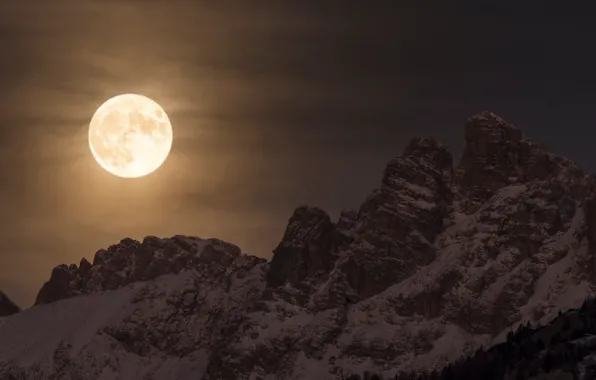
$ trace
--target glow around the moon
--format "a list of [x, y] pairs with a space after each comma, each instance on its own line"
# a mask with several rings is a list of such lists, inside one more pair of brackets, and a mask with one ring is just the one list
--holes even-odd
[[89, 129], [89, 143], [92, 154], [101, 167], [117, 176], [127, 178], [134, 178], [146, 175], [156, 170], [166, 159], [171, 149], [173, 138], [172, 126], [167, 115], [161, 106], [154, 101], [144, 96], [135, 94], [122, 94], [108, 100], [99, 107], [92, 118]]

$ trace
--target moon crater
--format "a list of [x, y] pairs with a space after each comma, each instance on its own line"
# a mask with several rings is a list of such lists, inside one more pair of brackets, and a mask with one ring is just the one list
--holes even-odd
[[91, 120], [89, 128], [89, 143], [92, 154], [99, 165], [107, 171], [117, 176], [125, 178], [134, 178], [146, 175], [154, 171], [163, 164], [171, 149], [173, 137], [171, 122], [162, 107], [153, 100], [141, 95], [133, 94], [122, 94], [109, 99], [98, 108]]

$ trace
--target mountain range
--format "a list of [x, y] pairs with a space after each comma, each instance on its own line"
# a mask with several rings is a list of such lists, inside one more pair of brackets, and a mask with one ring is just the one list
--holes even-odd
[[596, 177], [581, 170], [573, 161], [549, 152], [495, 113], [483, 112], [468, 119], [465, 128], [465, 148], [457, 165], [448, 149], [434, 138], [415, 138], [385, 167], [379, 187], [373, 190], [357, 210], [343, 210], [336, 222], [321, 208], [301, 206], [294, 211], [271, 260], [243, 254], [239, 247], [221, 240], [184, 236], [165, 238], [149, 236], [140, 241], [128, 238], [95, 253], [92, 262], [83, 258], [79, 264], [57, 265], [39, 292], [34, 306], [22, 311], [0, 293], [0, 379], [25, 380], [208, 380], [339, 379], [369, 371], [391, 379], [399, 372], [430, 372], [507, 340], [507, 335], [528, 323], [546, 325], [561, 313], [579, 307], [594, 293], [596, 282]]

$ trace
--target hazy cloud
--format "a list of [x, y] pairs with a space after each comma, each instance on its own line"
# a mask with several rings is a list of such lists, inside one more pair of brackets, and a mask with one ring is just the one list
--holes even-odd
[[[528, 133], [594, 168], [590, 138], [570, 138], [585, 132], [595, 119], [592, 113], [593, 61], [589, 56], [590, 33], [579, 16], [567, 20], [559, 9], [523, 4], [506, 8], [503, 1], [489, 6], [466, 0], [453, 7], [440, 0], [415, 6], [396, 6], [394, 2], [344, 1], [341, 7], [305, 2], [234, 3], [177, 1], [0, 1], [0, 203], [5, 224], [0, 230], [0, 269], [0, 286], [23, 304], [30, 301], [55, 264], [74, 262], [125, 236], [188, 234], [226, 239], [257, 255], [269, 256], [281, 236], [293, 207], [306, 203], [322, 206], [336, 216], [342, 207], [356, 207], [379, 180], [385, 163], [417, 135], [435, 135], [450, 145], [457, 156], [463, 141], [463, 124], [468, 116], [485, 108], [500, 112]], [[174, 125], [173, 152], [160, 170], [150, 176], [129, 182], [110, 176], [95, 164], [87, 148], [87, 124], [96, 108], [109, 97], [126, 91], [145, 94], [163, 105]]]

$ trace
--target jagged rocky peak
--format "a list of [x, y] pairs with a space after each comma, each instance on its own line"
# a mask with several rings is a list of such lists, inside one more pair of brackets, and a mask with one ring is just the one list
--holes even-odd
[[431, 137], [416, 137], [405, 148], [403, 156], [416, 160], [422, 164], [424, 163], [429, 166], [439, 171], [444, 177], [449, 178], [453, 167], [453, 158], [448, 148], [436, 139]]
[[410, 185], [428, 187], [432, 190], [440, 191], [439, 187], [443, 186], [450, 181], [453, 163], [453, 159], [451, 154], [448, 149], [434, 138], [414, 138], [406, 147], [402, 155], [392, 160], [386, 167], [383, 174], [382, 185], [394, 190], [399, 190]]
[[430, 242], [441, 227], [441, 219], [447, 205], [451, 202], [452, 196], [450, 185], [453, 160], [451, 154], [445, 146], [433, 138], [415, 138], [406, 147], [402, 155], [392, 160], [384, 170], [381, 187], [370, 195], [360, 208], [360, 214], [363, 221], [363, 228], [389, 235], [391, 240], [403, 241], [404, 236], [408, 231], [415, 230], [421, 232]]
[[420, 266], [426, 265], [436, 257], [436, 249], [433, 244], [436, 237], [441, 231], [453, 197], [451, 186], [453, 158], [448, 149], [434, 138], [415, 138], [406, 147], [402, 155], [392, 160], [385, 168], [380, 188], [376, 189], [365, 201], [359, 209], [352, 241], [346, 249], [347, 253], [338, 261], [339, 275], [332, 279], [335, 288], [344, 288], [343, 281], [347, 280], [350, 288], [362, 299], [378, 293], [407, 277]]
[[38, 294], [35, 304], [43, 304], [89, 292], [116, 289], [133, 282], [150, 280], [164, 274], [177, 273], [184, 270], [200, 267], [208, 267], [208, 272], [220, 272], [241, 255], [240, 249], [235, 245], [216, 239], [205, 239], [178, 235], [170, 238], [160, 238], [152, 236], [145, 237], [142, 242], [127, 237], [114, 245], [96, 252], [92, 263], [83, 258], [78, 266], [74, 264], [68, 265], [60, 265], [54, 268], [48, 281], [43, 285]]
[[551, 155], [535, 143], [525, 138], [521, 131], [494, 113], [485, 111], [468, 119], [465, 130], [466, 145], [460, 162], [456, 170], [456, 182], [470, 199], [478, 205], [489, 198], [498, 190], [510, 184], [521, 183], [535, 179], [544, 179], [553, 173], [554, 165]]
[[276, 250], [285, 247], [296, 247], [300, 248], [308, 246], [311, 240], [318, 240], [325, 232], [328, 228], [332, 228], [333, 225], [327, 212], [317, 207], [302, 206], [295, 209], [293, 213], [289, 219], [287, 227], [283, 237]]
[[332, 251], [335, 229], [335, 224], [331, 222], [330, 216], [324, 210], [314, 207], [303, 206], [296, 209], [290, 218], [282, 240], [274, 251], [274, 255], [271, 261], [270, 268], [267, 279], [268, 286], [279, 286], [287, 282], [296, 283], [308, 277], [328, 273], [333, 265], [334, 257]]
[[20, 312], [21, 310], [4, 292], [0, 291], [0, 317], [12, 315]]

